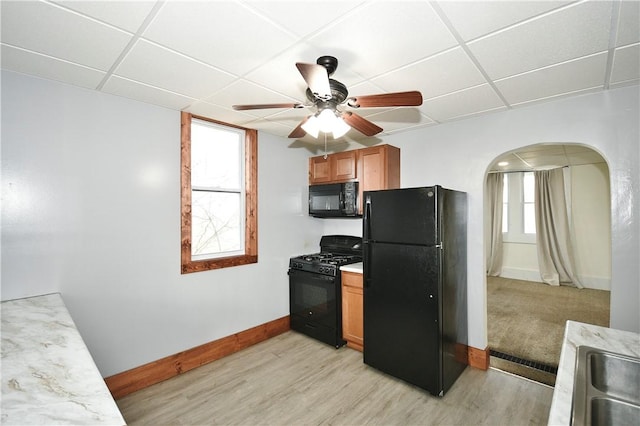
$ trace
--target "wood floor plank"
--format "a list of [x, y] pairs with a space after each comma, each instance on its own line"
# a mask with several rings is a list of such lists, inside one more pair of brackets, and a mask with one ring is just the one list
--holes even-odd
[[455, 425], [546, 424], [553, 392], [552, 388], [491, 369], [484, 371], [468, 367], [444, 398], [434, 397], [422, 390], [367, 366], [362, 361], [362, 353], [348, 348], [335, 349], [292, 330], [234, 354], [117, 400], [124, 417], [129, 425], [165, 424], [180, 425], [212, 424], [219, 425], [323, 425], [397, 425], [417, 424], [424, 425]]

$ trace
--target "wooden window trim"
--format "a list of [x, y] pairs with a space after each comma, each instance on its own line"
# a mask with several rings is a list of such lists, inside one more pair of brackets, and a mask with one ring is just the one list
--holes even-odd
[[[258, 261], [257, 248], [257, 131], [253, 129], [248, 129], [188, 113], [182, 111], [181, 116], [181, 273], [183, 274], [255, 263]], [[245, 130], [245, 253], [241, 255], [201, 260], [191, 260], [191, 209], [192, 203], [191, 196], [192, 192], [191, 183], [191, 124], [192, 118], [206, 121], [229, 127]]]

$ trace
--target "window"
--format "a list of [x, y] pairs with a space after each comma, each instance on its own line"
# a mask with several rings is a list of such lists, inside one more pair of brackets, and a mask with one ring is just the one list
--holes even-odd
[[257, 262], [257, 131], [227, 124], [183, 112], [181, 120], [181, 273], [187, 273], [246, 264]]
[[503, 221], [502, 225], [503, 237], [504, 242], [525, 243], [535, 243], [535, 235], [536, 231], [535, 222], [535, 182], [533, 172], [516, 172], [505, 174], [503, 192]]

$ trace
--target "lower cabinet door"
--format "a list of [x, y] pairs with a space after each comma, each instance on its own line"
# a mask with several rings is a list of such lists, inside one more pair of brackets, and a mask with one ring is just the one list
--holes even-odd
[[343, 272], [342, 279], [342, 299], [343, 339], [347, 341], [347, 346], [363, 352], [364, 339], [363, 338], [364, 331], [363, 326], [363, 299], [362, 274]]

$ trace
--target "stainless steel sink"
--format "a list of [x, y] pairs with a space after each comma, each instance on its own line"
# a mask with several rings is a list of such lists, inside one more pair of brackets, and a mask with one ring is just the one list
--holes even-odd
[[587, 346], [579, 346], [577, 350], [572, 411], [572, 425], [624, 425], [637, 424], [640, 417], [640, 358], [623, 355]]

